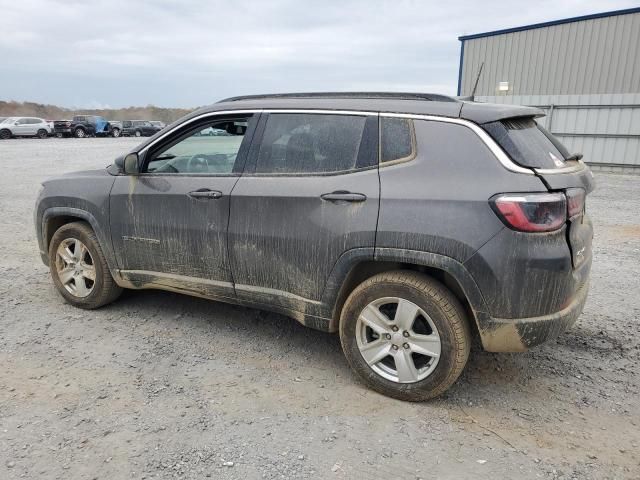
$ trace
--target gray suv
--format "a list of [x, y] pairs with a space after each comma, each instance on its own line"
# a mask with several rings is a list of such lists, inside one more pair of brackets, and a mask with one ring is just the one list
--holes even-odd
[[[543, 112], [534, 108], [466, 102], [434, 94], [327, 93], [235, 97], [199, 110], [169, 126], [103, 170], [81, 172], [46, 181], [36, 204], [35, 221], [42, 260], [50, 267], [53, 282], [68, 303], [91, 310], [116, 300], [122, 289], [161, 289], [278, 312], [319, 330], [339, 333], [345, 356], [356, 374], [374, 390], [404, 400], [424, 400], [440, 394], [453, 384], [464, 368], [474, 335], [491, 352], [522, 351], [553, 338], [575, 322], [586, 300], [591, 260], [592, 225], [585, 211], [585, 199], [594, 187], [591, 170], [535, 121]], [[208, 129], [223, 129], [228, 135], [200, 135]]]

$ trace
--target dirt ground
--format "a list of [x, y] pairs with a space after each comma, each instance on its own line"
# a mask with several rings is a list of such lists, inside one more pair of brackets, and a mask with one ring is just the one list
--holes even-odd
[[364, 388], [349, 371], [336, 336], [304, 328], [293, 320], [278, 315], [164, 292], [127, 292], [118, 302], [94, 312], [81, 311], [66, 304], [54, 289], [47, 269], [39, 260], [33, 224], [33, 207], [41, 179], [61, 173], [104, 166], [137, 143], [135, 139], [107, 139], [0, 140], [0, 327], [0, 478], [110, 479], [177, 478], [257, 479], [306, 478], [410, 479], [449, 478], [640, 478], [640, 176], [596, 174], [598, 186], [586, 203], [596, 227], [592, 287], [585, 311], [575, 326], [556, 341], [524, 354], [490, 354], [474, 348], [464, 374], [445, 396], [429, 403], [411, 404], [389, 399]]

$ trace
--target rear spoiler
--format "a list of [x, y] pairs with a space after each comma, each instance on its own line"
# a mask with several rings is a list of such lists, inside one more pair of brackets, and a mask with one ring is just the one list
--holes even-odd
[[524, 117], [540, 117], [545, 116], [544, 111], [538, 108], [514, 105], [498, 104], [470, 102], [463, 102], [459, 116], [460, 118], [472, 121], [478, 124], [483, 124], [511, 118]]

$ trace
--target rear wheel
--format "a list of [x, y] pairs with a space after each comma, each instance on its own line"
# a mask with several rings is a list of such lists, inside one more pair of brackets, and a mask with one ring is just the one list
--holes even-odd
[[471, 336], [465, 313], [460, 303], [448, 289], [433, 279], [417, 272], [407, 271], [397, 271], [379, 274], [365, 281], [353, 291], [347, 300], [342, 312], [340, 324], [340, 335], [342, 347], [349, 364], [362, 380], [373, 389], [388, 396], [409, 401], [422, 401], [438, 396], [449, 388], [462, 372], [469, 355]]
[[9, 130], [5, 129], [1, 130], [0, 131], [0, 138], [3, 139], [10, 139], [11, 137], [11, 133]]
[[62, 134], [64, 133], [58, 132], [55, 134], [56, 138], [63, 138], [64, 135]]
[[114, 301], [120, 294], [122, 290], [113, 280], [101, 248], [93, 230], [86, 224], [82, 222], [75, 222], [64, 225], [57, 230], [53, 236], [49, 248], [49, 260], [51, 275], [57, 289], [66, 300], [73, 305], [81, 308], [93, 309]]
[[44, 139], [48, 137], [48, 133], [46, 130], [42, 129], [39, 129], [37, 133], [37, 137], [41, 139]]
[[121, 134], [120, 129], [116, 128], [113, 128], [112, 131], [112, 135], [114, 138], [118, 138], [120, 135]]
[[82, 138], [86, 137], [86, 133], [84, 129], [80, 128], [77, 128], [74, 132], [75, 137], [78, 138]]
[[137, 130], [135, 132], [135, 136], [137, 137], [141, 137], [141, 131]]

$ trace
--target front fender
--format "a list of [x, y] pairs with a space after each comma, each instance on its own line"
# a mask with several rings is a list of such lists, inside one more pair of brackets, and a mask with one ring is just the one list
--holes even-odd
[[41, 257], [45, 265], [49, 265], [48, 245], [47, 240], [54, 232], [49, 232], [47, 226], [50, 219], [57, 217], [72, 217], [87, 222], [95, 232], [111, 273], [115, 277], [117, 270], [117, 266], [109, 232], [106, 232], [93, 214], [85, 210], [71, 207], [50, 207], [43, 211], [40, 222], [37, 223], [38, 231], [38, 240]]

